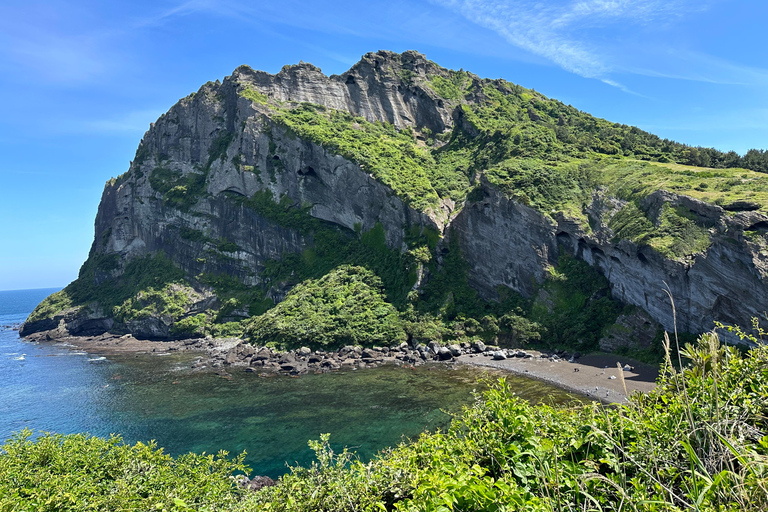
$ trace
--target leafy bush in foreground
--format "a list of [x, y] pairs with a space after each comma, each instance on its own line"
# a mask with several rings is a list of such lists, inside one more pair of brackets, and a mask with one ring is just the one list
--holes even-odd
[[227, 510], [241, 498], [242, 492], [230, 477], [233, 472], [246, 470], [242, 463], [244, 455], [228, 460], [226, 452], [220, 452], [217, 456], [186, 454], [175, 459], [159, 450], [154, 443], [127, 445], [117, 436], [105, 439], [79, 434], [65, 436], [47, 433], [32, 441], [30, 430], [24, 430], [0, 447], [0, 511], [32, 510], [37, 511], [51, 511], [196, 510]]

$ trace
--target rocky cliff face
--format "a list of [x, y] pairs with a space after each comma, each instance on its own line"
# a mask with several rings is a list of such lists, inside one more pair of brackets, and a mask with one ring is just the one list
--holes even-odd
[[[627, 240], [615, 240], [613, 231], [607, 226], [609, 218], [625, 203], [596, 191], [591, 211], [594, 227], [588, 232], [578, 223], [559, 215], [556, 220], [547, 215], [508, 199], [492, 186], [484, 184], [484, 199], [464, 208], [452, 223], [471, 268], [470, 274], [471, 284], [489, 299], [495, 299], [495, 287], [502, 285], [530, 296], [545, 279], [547, 266], [555, 265], [561, 251], [567, 252], [597, 268], [610, 280], [613, 297], [625, 303], [640, 307], [671, 333], [676, 328], [681, 332], [698, 333], [713, 329], [713, 320], [744, 326], [750, 325], [753, 317], [762, 318], [764, 305], [768, 303], [768, 255], [762, 247], [744, 236], [744, 232], [767, 226], [768, 217], [755, 212], [728, 213], [721, 207], [663, 191], [651, 195], [643, 201], [648, 210], [659, 210], [662, 204], [681, 205], [697, 214], [701, 223], [711, 226], [712, 243], [705, 252], [682, 260], [666, 258], [650, 247], [637, 245]], [[675, 299], [676, 319], [667, 292]]]
[[303, 102], [320, 105], [360, 116], [371, 122], [378, 121], [390, 123], [399, 129], [407, 126], [426, 127], [435, 133], [440, 133], [453, 126], [452, 109], [442, 100], [425, 88], [412, 85], [412, 77], [443, 74], [444, 70], [417, 53], [409, 51], [400, 55], [389, 52], [378, 52], [365, 55], [362, 60], [342, 75], [326, 76], [316, 67], [310, 64], [287, 66], [275, 76], [244, 66], [236, 69], [231, 79], [240, 83], [251, 84], [268, 97], [280, 101]]
[[[310, 103], [415, 132], [419, 141], [423, 134], [448, 134], [456, 125], [471, 137], [473, 131], [461, 106], [483, 96], [481, 88], [460, 101], [443, 98], [425, 84], [426, 76], [450, 78], [451, 74], [413, 51], [400, 55], [382, 52], [368, 55], [343, 75], [327, 77], [311, 64], [290, 65], [274, 76], [242, 66], [222, 82], [209, 83], [171, 108], [146, 133], [128, 173], [106, 184], [95, 224], [95, 238], [88, 261], [96, 262], [90, 278], [94, 285], [121, 279], [132, 261], [161, 253], [182, 271], [190, 289], [179, 313], [163, 317], [153, 309], [137, 319], [121, 320], [97, 302], [72, 308], [26, 323], [22, 334], [51, 329], [78, 334], [116, 328], [155, 338], [171, 337], [174, 322], [223, 305], [201, 275], [228, 276], [245, 287], [259, 287], [271, 300], [282, 300], [287, 284], [265, 278], [265, 267], [292, 254], [301, 255], [315, 244], [313, 233], [280, 221], [259, 208], [265, 200], [280, 203], [284, 212], [302, 211], [351, 236], [382, 226], [387, 247], [406, 252], [408, 236], [430, 232], [456, 238], [469, 265], [469, 282], [485, 299], [496, 300], [499, 285], [527, 297], [533, 297], [562, 252], [570, 253], [596, 267], [609, 279], [615, 299], [643, 308], [653, 320], [672, 330], [673, 322], [665, 285], [676, 300], [678, 330], [698, 333], [712, 327], [712, 319], [744, 325], [761, 314], [768, 299], [766, 250], [743, 233], [768, 229], [768, 217], [754, 211], [731, 214], [720, 207], [662, 191], [645, 198], [642, 208], [652, 216], [664, 204], [687, 207], [711, 231], [712, 243], [706, 251], [687, 258], [670, 259], [651, 248], [616, 238], [608, 225], [611, 217], [626, 203], [597, 189], [588, 210], [591, 229], [563, 215], [530, 207], [510, 198], [478, 174], [473, 175], [477, 192], [462, 206], [445, 199], [437, 209], [417, 211], [356, 161], [300, 136], [275, 119], [275, 109]], [[448, 245], [444, 241], [436, 249], [437, 258]]]

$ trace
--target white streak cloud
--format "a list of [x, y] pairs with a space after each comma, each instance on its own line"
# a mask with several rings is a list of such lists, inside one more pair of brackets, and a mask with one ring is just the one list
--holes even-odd
[[608, 77], [617, 68], [612, 64], [611, 49], [600, 43], [596, 36], [613, 30], [664, 24], [702, 6], [692, 6], [685, 0], [574, 0], [555, 2], [542, 2], [527, 0], [431, 0], [435, 5], [440, 5], [460, 14], [470, 21], [495, 32], [512, 44], [547, 59], [568, 71], [584, 77], [599, 79], [607, 84], [623, 88], [618, 82]]

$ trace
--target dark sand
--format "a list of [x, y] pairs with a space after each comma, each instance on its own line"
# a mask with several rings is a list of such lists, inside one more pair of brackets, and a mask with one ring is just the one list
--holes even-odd
[[[555, 361], [540, 357], [535, 351], [527, 351], [534, 354], [534, 358], [511, 358], [503, 360], [494, 360], [481, 354], [463, 355], [456, 359], [460, 362], [475, 365], [501, 369], [517, 374], [542, 380], [601, 401], [615, 403], [625, 403], [627, 394], [631, 394], [636, 391], [647, 392], [654, 388], [659, 372], [657, 367], [637, 362], [625, 357], [611, 354], [600, 353], [583, 356], [572, 363], [562, 359]], [[616, 363], [627, 364], [635, 368], [631, 371], [620, 371]], [[626, 393], [621, 377], [623, 372]]]

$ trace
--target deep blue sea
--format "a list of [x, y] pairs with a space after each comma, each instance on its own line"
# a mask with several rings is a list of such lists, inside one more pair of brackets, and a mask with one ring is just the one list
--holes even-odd
[[[288, 471], [286, 464], [307, 464], [313, 459], [306, 442], [330, 432], [332, 445], [352, 447], [364, 460], [407, 437], [414, 437], [424, 430], [448, 425], [451, 413], [474, 400], [473, 391], [484, 387], [480, 380], [490, 375], [474, 368], [449, 369], [443, 365], [413, 369], [391, 367], [303, 376], [299, 378], [277, 376], [263, 379], [255, 374], [235, 373], [229, 381], [211, 373], [194, 372], [189, 368], [194, 354], [97, 357], [57, 343], [30, 343], [19, 338], [16, 328], [43, 298], [58, 289], [0, 291], [0, 443], [22, 429], [63, 433], [87, 432], [97, 436], [121, 435], [128, 442], [156, 440], [170, 454], [228, 451], [232, 453], [247, 451], [246, 461], [254, 473], [276, 477]], [[537, 381], [508, 377], [519, 395], [535, 400], [560, 401], [572, 398], [562, 391]]]

